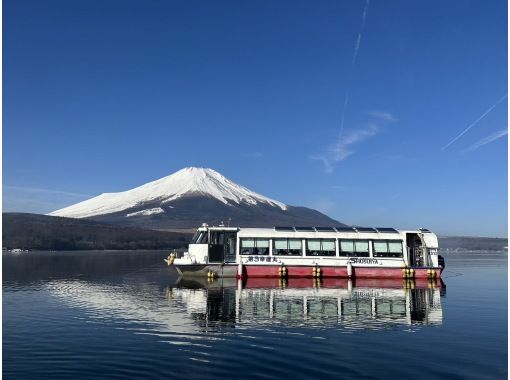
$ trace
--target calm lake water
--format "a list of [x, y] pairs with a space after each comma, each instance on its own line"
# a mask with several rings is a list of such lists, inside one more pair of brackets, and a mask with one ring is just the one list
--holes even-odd
[[447, 254], [443, 278], [446, 288], [425, 282], [425, 286], [397, 281], [350, 282], [343, 280], [316, 282], [312, 279], [287, 282], [248, 280], [245, 284], [229, 281], [179, 282], [175, 271], [163, 265], [164, 252], [32, 252], [25, 254], [3, 254], [3, 373], [6, 379], [72, 379], [141, 378], [147, 379], [282, 378], [348, 378], [383, 379], [387, 378], [458, 379], [507, 379], [507, 253], [481, 253]]

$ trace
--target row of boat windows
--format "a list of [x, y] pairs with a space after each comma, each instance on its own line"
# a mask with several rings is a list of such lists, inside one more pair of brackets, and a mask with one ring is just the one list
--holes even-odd
[[[336, 243], [335, 239], [305, 239], [305, 256], [336, 256]], [[275, 256], [283, 255], [288, 256], [302, 256], [303, 252], [303, 241], [300, 239], [289, 239], [282, 238], [278, 239], [273, 239], [273, 247], [272, 254]], [[366, 257], [370, 257], [369, 240], [339, 240], [339, 256]], [[374, 257], [403, 257], [403, 252], [402, 241], [387, 240], [372, 241], [372, 251]], [[262, 238], [242, 238], [240, 241], [240, 251], [241, 255], [270, 255], [270, 240]]]

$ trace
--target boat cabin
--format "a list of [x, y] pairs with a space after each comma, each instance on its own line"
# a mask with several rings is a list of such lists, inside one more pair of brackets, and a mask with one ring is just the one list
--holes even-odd
[[190, 241], [188, 254], [197, 263], [211, 264], [257, 263], [292, 262], [296, 263], [317, 260], [349, 259], [351, 263], [376, 264], [382, 262], [400, 263], [410, 267], [438, 267], [438, 240], [435, 234], [426, 229], [400, 231], [393, 228], [344, 226], [334, 227], [295, 227], [249, 228], [210, 226], [203, 224]]

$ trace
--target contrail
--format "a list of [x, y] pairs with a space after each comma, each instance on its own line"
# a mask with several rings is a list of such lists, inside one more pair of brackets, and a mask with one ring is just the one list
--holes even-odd
[[485, 145], [489, 144], [507, 135], [508, 134], [508, 130], [507, 129], [503, 129], [496, 132], [478, 141], [463, 151], [464, 152], [468, 152], [476, 150], [481, 147]]
[[478, 118], [473, 122], [464, 130], [457, 136], [447, 144], [443, 147], [442, 146], [441, 150], [445, 150], [447, 148], [451, 145], [461, 137], [479, 122], [487, 115], [498, 105], [504, 100], [506, 99], [508, 94], [506, 94], [494, 104], [485, 112]]
[[[361, 41], [366, 22], [368, 11], [370, 0], [366, 0], [362, 16], [362, 20], [360, 28], [355, 45], [355, 46], [351, 63], [351, 68], [354, 69], [356, 62]], [[350, 84], [349, 84], [346, 92], [343, 106], [341, 116], [341, 121], [340, 128], [339, 137], [341, 137], [343, 132], [345, 115], [349, 100]]]
[[369, 0], [366, 0], [365, 6], [363, 12], [362, 18], [362, 22], [355, 46], [354, 52], [352, 60], [352, 67], [356, 66], [355, 65], [359, 49], [363, 32], [365, 27], [369, 5]]

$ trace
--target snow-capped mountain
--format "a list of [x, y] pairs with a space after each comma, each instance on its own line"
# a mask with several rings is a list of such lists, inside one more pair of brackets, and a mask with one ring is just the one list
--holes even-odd
[[280, 223], [310, 224], [333, 225], [339, 223], [316, 211], [300, 207], [293, 207], [261, 195], [231, 181], [213, 169], [189, 167], [168, 176], [127, 191], [115, 193], [105, 193], [90, 199], [53, 212], [47, 215], [77, 218], [85, 218], [123, 224], [142, 225], [153, 228], [185, 228], [194, 227], [203, 222], [214, 223], [222, 221], [246, 225], [274, 225]]
[[[168, 176], [127, 191], [116, 193], [105, 193], [93, 198], [53, 212], [48, 215], [77, 218], [85, 218], [98, 215], [109, 214], [129, 209], [150, 202], [159, 202], [161, 206], [171, 207], [171, 202], [183, 197], [191, 195], [205, 195], [216, 199], [227, 205], [244, 203], [253, 205], [265, 204], [287, 210], [287, 205], [263, 196], [234, 183], [213, 169], [189, 167]], [[140, 211], [136, 213], [126, 214], [126, 216], [149, 215], [164, 212], [160, 207]]]

